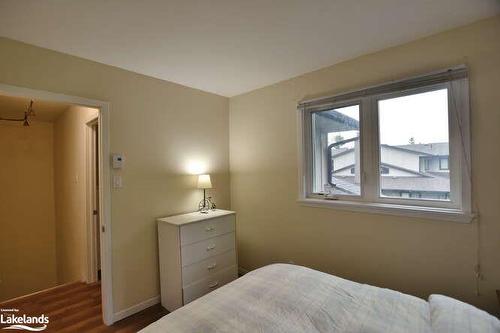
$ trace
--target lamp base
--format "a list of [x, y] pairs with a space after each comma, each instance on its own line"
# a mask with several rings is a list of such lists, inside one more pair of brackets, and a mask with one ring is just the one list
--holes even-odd
[[211, 208], [211, 204], [212, 205], [209, 199], [204, 199], [200, 201], [198, 206], [198, 210], [200, 213], [207, 214]]

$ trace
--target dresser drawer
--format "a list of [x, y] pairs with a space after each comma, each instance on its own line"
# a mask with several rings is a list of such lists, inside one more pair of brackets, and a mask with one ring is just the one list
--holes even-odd
[[184, 305], [216, 289], [221, 286], [230, 282], [237, 278], [237, 269], [236, 265], [220, 271], [215, 274], [211, 277], [201, 280], [183, 288], [183, 295]]
[[220, 271], [232, 266], [236, 265], [236, 253], [235, 249], [233, 249], [218, 255], [209, 258], [182, 268], [182, 283], [184, 287], [199, 280], [206, 278], [215, 276]]
[[184, 267], [203, 260], [210, 257], [215, 256], [222, 253], [235, 248], [235, 232], [230, 233], [226, 234], [195, 243], [183, 246], [181, 248], [182, 267]]
[[235, 230], [235, 219], [234, 215], [227, 215], [225, 216], [217, 217], [203, 221], [184, 225], [180, 229], [180, 237], [181, 245], [185, 245], [216, 236], [224, 234], [231, 232]]

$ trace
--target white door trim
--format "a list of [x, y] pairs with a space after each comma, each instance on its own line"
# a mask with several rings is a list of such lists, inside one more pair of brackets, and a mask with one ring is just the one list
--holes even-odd
[[41, 90], [37, 90], [0, 83], [0, 92], [6, 95], [60, 102], [96, 108], [99, 110], [98, 126], [99, 152], [99, 176], [101, 183], [99, 190], [99, 213], [101, 225], [104, 227], [105, 232], [101, 231], [101, 235], [100, 239], [101, 245], [101, 285], [103, 320], [106, 325], [110, 325], [114, 323], [112, 288], [112, 253], [111, 220], [111, 197], [110, 164], [108, 160], [110, 153], [109, 145], [110, 111], [110, 103], [108, 102], [61, 94]]
[[98, 198], [96, 195], [96, 160], [95, 155], [96, 135], [94, 126], [98, 124], [98, 117], [86, 123], [85, 131], [86, 135], [86, 158], [85, 162], [86, 174], [86, 217], [87, 239], [87, 264], [86, 279], [87, 283], [93, 283], [98, 281], [98, 272], [97, 265], [100, 254], [97, 250], [96, 236], [98, 232], [100, 232], [98, 225], [96, 223], [96, 214], [94, 214], [94, 210], [98, 210], [96, 203], [99, 203]]

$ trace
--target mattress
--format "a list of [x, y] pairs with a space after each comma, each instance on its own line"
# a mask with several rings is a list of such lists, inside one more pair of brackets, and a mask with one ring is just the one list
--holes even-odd
[[[300, 266], [284, 264], [274, 264], [253, 271], [234, 281], [194, 301], [162, 318], [141, 331], [145, 333], [170, 332], [382, 332], [437, 332], [432, 326], [431, 305], [422, 299], [395, 291], [358, 283]], [[500, 325], [496, 327], [498, 320], [484, 312], [490, 322], [481, 318], [482, 328], [487, 332], [500, 332]], [[441, 315], [439, 329], [462, 326], [449, 326], [445, 310], [434, 310]], [[465, 319], [454, 310], [455, 321]], [[467, 318], [468, 328], [475, 327], [474, 321]], [[438, 298], [437, 305], [442, 307], [444, 299]]]

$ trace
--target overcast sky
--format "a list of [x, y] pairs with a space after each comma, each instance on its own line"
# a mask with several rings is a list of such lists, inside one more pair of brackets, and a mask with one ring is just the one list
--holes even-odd
[[447, 91], [446, 89], [436, 91], [379, 101], [380, 143], [394, 145], [408, 144], [411, 137], [413, 137], [416, 143], [426, 143], [449, 142], [448, 127], [448, 114]]
[[[435, 91], [413, 95], [383, 100], [379, 101], [380, 142], [383, 144], [396, 145], [400, 145], [409, 144], [409, 140], [413, 137], [416, 143], [426, 143], [449, 142], [448, 125], [448, 109], [447, 90], [443, 89]], [[335, 110], [359, 121], [359, 111], [358, 106], [351, 106]], [[342, 135], [346, 139], [357, 135], [355, 131], [349, 131], [347, 132], [341, 132], [328, 136], [331, 141], [338, 134]]]

